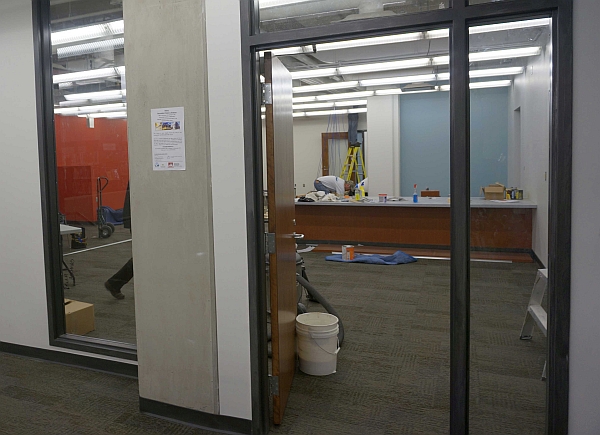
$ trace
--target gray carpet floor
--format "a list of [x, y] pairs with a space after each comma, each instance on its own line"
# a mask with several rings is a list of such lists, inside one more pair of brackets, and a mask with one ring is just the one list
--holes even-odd
[[129, 231], [121, 226], [117, 226], [112, 236], [106, 239], [99, 239], [96, 227], [91, 225], [84, 225], [88, 244], [87, 249], [102, 246], [106, 246], [99, 249], [92, 250], [64, 248], [64, 258], [68, 267], [72, 268], [77, 281], [75, 286], [67, 273], [63, 271], [64, 292], [65, 298], [94, 304], [95, 324], [95, 330], [87, 334], [88, 336], [132, 344], [136, 344], [135, 316], [134, 279], [121, 289], [126, 299], [116, 300], [104, 287], [104, 282], [124, 265], [131, 256], [131, 241], [115, 245], [110, 245], [116, 242], [132, 239]]
[[[445, 434], [449, 433], [449, 301], [450, 265], [449, 261], [427, 260], [400, 266], [379, 266], [325, 262], [323, 253], [304, 253], [309, 280], [337, 309], [344, 322], [346, 338], [338, 357], [337, 373], [324, 377], [312, 377], [297, 371], [283, 424], [273, 429], [273, 433], [310, 435], [339, 434], [407, 434], [422, 435]], [[532, 341], [519, 341], [519, 334], [536, 273], [535, 264], [472, 263], [471, 368], [470, 433], [484, 435], [543, 434], [545, 418], [545, 384], [540, 379], [545, 358], [546, 340], [537, 330]]]
[[[449, 426], [449, 299], [450, 265], [448, 261], [426, 260], [403, 266], [380, 266], [324, 262], [325, 253], [303, 253], [311, 282], [338, 310], [346, 328], [346, 338], [338, 359], [337, 374], [316, 378], [297, 371], [283, 424], [271, 429], [276, 434], [314, 435], [343, 434], [351, 435], [405, 434], [424, 435], [447, 434]], [[540, 378], [545, 358], [546, 340], [536, 329], [533, 341], [519, 341], [519, 333], [536, 273], [535, 264], [472, 263], [471, 369], [471, 433], [476, 435], [543, 434], [545, 415], [545, 384]], [[137, 380], [0, 354], [0, 434], [205, 434], [212, 433], [139, 414]], [[129, 243], [99, 250], [104, 252], [86, 263], [82, 254], [76, 255], [75, 268], [78, 284], [65, 291], [68, 297], [95, 302], [98, 337], [122, 340], [128, 330], [134, 339], [133, 288], [124, 288], [125, 301], [116, 301], [102, 288], [107, 272], [118, 269], [129, 257]], [[107, 241], [126, 239], [129, 233], [124, 232]], [[85, 284], [86, 277], [96, 276], [96, 283]], [[309, 310], [321, 310], [314, 303]], [[108, 251], [122, 249], [118, 255]]]
[[142, 414], [138, 411], [138, 380], [0, 353], [0, 435], [107, 435], [112, 434], [145, 435], [171, 434], [178, 435], [215, 435], [215, 433]]

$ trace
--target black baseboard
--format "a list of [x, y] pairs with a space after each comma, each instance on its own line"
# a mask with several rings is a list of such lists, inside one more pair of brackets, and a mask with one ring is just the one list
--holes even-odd
[[247, 435], [251, 434], [252, 425], [250, 420], [227, 416], [213, 414], [181, 407], [152, 400], [140, 397], [139, 401], [140, 405], [140, 411], [146, 413], [159, 417], [187, 424], [204, 429], [231, 434], [240, 434]]
[[137, 378], [138, 374], [138, 366], [134, 364], [130, 364], [116, 361], [108, 360], [87, 356], [52, 350], [36, 348], [3, 342], [0, 342], [0, 352], [7, 353], [70, 366], [98, 371], [129, 377]]

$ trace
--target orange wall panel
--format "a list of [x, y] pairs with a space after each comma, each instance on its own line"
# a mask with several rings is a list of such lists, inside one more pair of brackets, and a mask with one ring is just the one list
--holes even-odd
[[96, 185], [97, 177], [108, 177], [109, 183], [103, 193], [103, 204], [114, 209], [122, 208], [129, 177], [128, 162], [127, 120], [99, 118], [95, 119], [94, 128], [88, 128], [86, 119], [73, 116], [55, 115], [56, 154], [58, 173], [59, 206], [61, 213], [66, 214], [68, 221], [95, 221], [97, 204]]

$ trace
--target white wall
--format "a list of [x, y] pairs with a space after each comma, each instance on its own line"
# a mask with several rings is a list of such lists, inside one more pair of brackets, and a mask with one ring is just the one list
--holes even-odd
[[[87, 353], [50, 347], [49, 340], [41, 203], [35, 81], [31, 0], [3, 0], [0, 4], [0, 60], [0, 112], [0, 160], [6, 163], [0, 173], [0, 207], [4, 230], [0, 234], [0, 341], [25, 346], [83, 355]], [[102, 359], [115, 360], [114, 358], [98, 357]]]
[[[551, 47], [547, 45], [540, 56], [531, 58], [524, 73], [516, 77], [509, 98], [509, 185], [523, 188], [525, 199], [530, 199], [538, 205], [534, 213], [532, 243], [533, 251], [544, 264], [548, 265], [548, 196], [550, 131]], [[515, 138], [518, 126], [515, 120], [515, 110], [520, 109], [520, 150], [518, 150]]]
[[248, 271], [247, 253], [246, 208], [244, 199], [245, 177], [242, 106], [241, 57], [239, 0], [206, 0], [209, 107], [213, 204], [213, 218], [216, 294], [220, 414], [248, 419], [252, 418], [251, 400]]
[[572, 266], [570, 353], [570, 369], [569, 433], [575, 435], [597, 435], [600, 431], [600, 414], [597, 409], [600, 398], [600, 245], [600, 205], [597, 188], [600, 184], [600, 117], [600, 88], [597, 83], [600, 66], [600, 51], [598, 47], [598, 18], [600, 14], [600, 3], [596, 0], [574, 0], [574, 90], [573, 133]]
[[[338, 119], [336, 128], [331, 124], [328, 116], [298, 118], [294, 118], [294, 177], [297, 195], [303, 194], [314, 189], [314, 182], [317, 177], [321, 176], [322, 172], [322, 133], [341, 131], [348, 132], [348, 124], [346, 114], [337, 118], [345, 118], [344, 120]], [[358, 130], [365, 130], [367, 127], [367, 116], [364, 114], [359, 114]], [[340, 175], [330, 171], [330, 175]]]
[[368, 137], [366, 163], [369, 185], [369, 195], [374, 196], [380, 193], [386, 193], [390, 196], [398, 196], [400, 192], [400, 132], [399, 97], [395, 95], [386, 96], [369, 97], [367, 106], [368, 110]]

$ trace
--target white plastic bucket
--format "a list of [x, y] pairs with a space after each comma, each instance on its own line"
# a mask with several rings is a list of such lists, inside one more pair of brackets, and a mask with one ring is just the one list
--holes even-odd
[[336, 372], [337, 359], [337, 355], [339, 351], [338, 336], [339, 329], [337, 317], [327, 313], [314, 312], [297, 315], [296, 319], [296, 330], [298, 338], [297, 342], [300, 365], [300, 370], [306, 374], [320, 376], [328, 375]]

